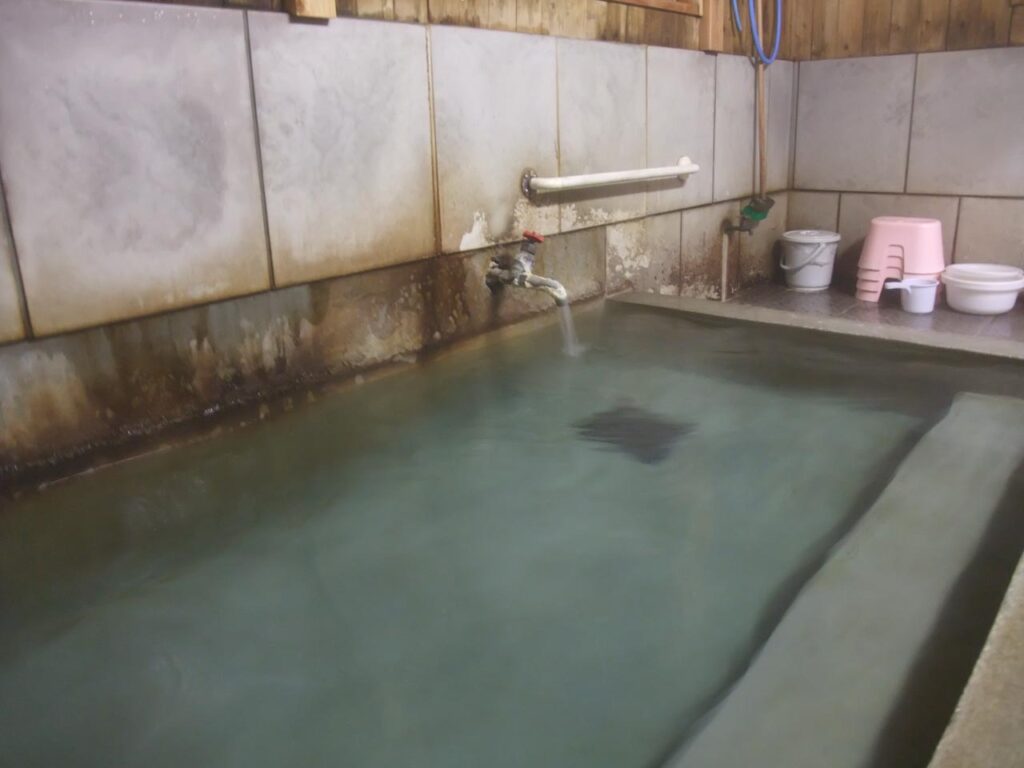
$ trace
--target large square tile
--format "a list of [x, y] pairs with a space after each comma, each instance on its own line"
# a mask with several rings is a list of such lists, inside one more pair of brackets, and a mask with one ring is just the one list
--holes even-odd
[[913, 55], [893, 56], [802, 62], [800, 66], [795, 172], [795, 186], [802, 189], [903, 192], [906, 173], [915, 59]]
[[796, 64], [788, 61], [777, 61], [766, 69], [767, 127], [768, 161], [768, 190], [773, 191], [784, 190], [790, 187], [789, 181], [792, 153], [795, 104], [795, 82]]
[[260, 132], [270, 236], [276, 280], [281, 285], [358, 272], [426, 257], [435, 251], [426, 31], [422, 26], [339, 18], [325, 25], [293, 23], [284, 14], [250, 13], [250, 25], [255, 90]]
[[243, 19], [237, 11], [111, 2], [64, 2], [60, 0], [5, 0], [0, 3], [0, 155], [13, 230], [34, 330], [44, 335], [268, 288], [269, 282]]
[[787, 228], [791, 230], [802, 229], [811, 229], [835, 231], [838, 227], [839, 193], [791, 191], [789, 197]]
[[673, 165], [686, 155], [702, 169], [688, 178], [683, 185], [670, 181], [647, 192], [647, 213], [655, 213], [695, 206], [711, 202], [713, 193], [715, 73], [715, 57], [699, 52], [649, 46], [647, 50], [647, 165], [653, 167]]
[[755, 172], [754, 168], [756, 124], [754, 90], [755, 84], [755, 69], [746, 57], [719, 54], [716, 58], [717, 67], [715, 115], [715, 139], [714, 200], [719, 201], [751, 195], [754, 190]]
[[681, 213], [674, 212], [609, 226], [606, 233], [607, 249], [607, 291], [611, 293], [628, 290], [666, 295], [680, 295], [680, 251]]
[[942, 53], [922, 54], [919, 60], [907, 191], [932, 193], [1024, 196], [1024, 47]]
[[[646, 163], [645, 140], [645, 52], [643, 47], [611, 43], [558, 39], [558, 77], [560, 176], [644, 168]], [[646, 184], [617, 187], [619, 194], [610, 196], [607, 191], [590, 190], [561, 195], [561, 230], [565, 231], [644, 216]]]
[[24, 330], [19, 297], [15, 279], [14, 266], [15, 256], [3, 199], [0, 195], [0, 343], [23, 338]]
[[438, 25], [430, 30], [442, 241], [444, 252], [464, 251], [518, 238], [525, 228], [548, 234], [558, 232], [558, 203], [539, 198], [535, 206], [520, 193], [521, 175], [528, 167], [541, 176], [558, 176], [557, 142], [556, 41], [552, 38]]
[[956, 237], [955, 260], [959, 262], [981, 262], [1006, 264], [1024, 268], [1024, 200], [984, 198], [962, 198]]

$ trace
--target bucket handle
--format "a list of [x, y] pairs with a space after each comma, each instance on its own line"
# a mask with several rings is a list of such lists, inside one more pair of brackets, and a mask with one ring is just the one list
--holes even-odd
[[811, 255], [799, 264], [789, 265], [785, 264], [783, 260], [780, 264], [781, 269], [785, 271], [798, 271], [811, 264], [826, 248], [831, 243], [820, 243], [817, 247], [811, 254]]

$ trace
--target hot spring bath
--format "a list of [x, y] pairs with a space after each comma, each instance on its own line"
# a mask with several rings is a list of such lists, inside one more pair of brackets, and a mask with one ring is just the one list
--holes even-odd
[[[1020, 395], [1024, 370], [1008, 363], [956, 362], [903, 348], [876, 347], [748, 326], [704, 324], [653, 312], [599, 306], [578, 316], [583, 356], [565, 357], [556, 326], [454, 352], [424, 366], [337, 392], [261, 424], [110, 467], [17, 498], [0, 515], [0, 766], [519, 766], [647, 768], [663, 763], [743, 690], [742, 677], [806, 583], [881, 496], [901, 465], [963, 392]], [[946, 610], [914, 662], [932, 671], [925, 687], [908, 676], [863, 764], [925, 765], [963, 686], [1021, 549], [1022, 525], [1001, 510], [1021, 498], [1015, 471], [983, 525], [987, 531], [946, 601]]]

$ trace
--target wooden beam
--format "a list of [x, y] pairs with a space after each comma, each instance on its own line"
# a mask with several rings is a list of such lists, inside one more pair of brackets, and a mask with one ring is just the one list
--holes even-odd
[[286, 0], [286, 7], [289, 13], [296, 17], [325, 19], [334, 18], [336, 14], [335, 0]]
[[705, 51], [719, 52], [724, 50], [724, 25], [722, 16], [731, 12], [723, 0], [705, 0], [704, 13], [700, 20], [699, 31], [699, 47]]

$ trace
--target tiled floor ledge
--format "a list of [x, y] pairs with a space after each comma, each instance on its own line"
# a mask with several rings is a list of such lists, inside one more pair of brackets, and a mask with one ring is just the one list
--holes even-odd
[[1024, 308], [1019, 307], [1009, 314], [993, 317], [960, 314], [941, 304], [932, 315], [912, 315], [904, 312], [886, 296], [878, 306], [862, 302], [847, 294], [836, 291], [809, 294], [790, 291], [778, 284], [763, 284], [741, 292], [725, 302], [683, 297], [633, 293], [618, 294], [611, 300], [631, 304], [673, 310], [689, 314], [821, 331], [836, 334], [879, 339], [950, 351], [955, 351], [1024, 361]]

